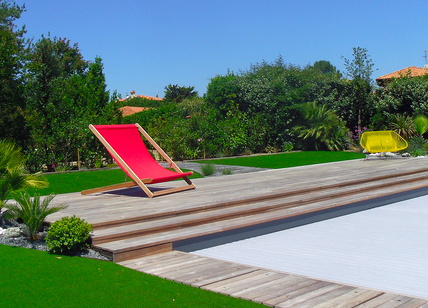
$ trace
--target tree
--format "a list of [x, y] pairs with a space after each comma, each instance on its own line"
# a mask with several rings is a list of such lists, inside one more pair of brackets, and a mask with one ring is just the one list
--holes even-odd
[[23, 77], [22, 70], [26, 49], [26, 45], [23, 36], [25, 32], [25, 28], [18, 30], [13, 22], [20, 17], [25, 8], [24, 6], [20, 7], [13, 1], [0, 0], [0, 139], [6, 138], [18, 142], [22, 147], [27, 135], [25, 128], [24, 112], [25, 108], [25, 101], [23, 93]]
[[236, 97], [237, 90], [237, 86], [232, 83], [232, 82], [236, 77], [233, 72], [229, 72], [225, 75], [218, 75], [210, 79], [210, 82], [207, 87], [207, 92], [205, 96], [206, 101], [209, 106], [216, 109], [220, 111], [225, 115]]
[[179, 103], [185, 99], [186, 98], [197, 97], [198, 93], [194, 90], [194, 86], [188, 86], [190, 87], [174, 85], [169, 84], [168, 86], [165, 86], [164, 99], [166, 101], [172, 103]]
[[340, 78], [342, 75], [339, 70], [337, 70], [335, 66], [334, 66], [328, 61], [324, 60], [321, 60], [317, 61], [311, 66], [309, 68], [321, 73], [326, 74], [334, 74], [338, 76]]
[[367, 54], [368, 50], [364, 48], [358, 47], [353, 47], [353, 58], [352, 60], [342, 57], [344, 59], [345, 65], [346, 70], [345, 75], [348, 79], [361, 79], [371, 84], [372, 84], [371, 76], [373, 72], [373, 68], [374, 64], [372, 62], [369, 55]]
[[119, 113], [116, 104], [109, 104], [117, 99], [114, 92], [111, 99], [106, 87], [101, 58], [97, 57], [94, 62], [84, 60], [81, 54], [77, 44], [71, 45], [69, 40], [46, 37], [42, 36], [40, 40], [33, 44], [29, 53], [29, 60], [26, 66], [26, 88], [28, 112], [28, 122], [31, 127], [31, 145], [26, 150], [32, 171], [40, 170], [42, 165], [46, 165], [50, 171], [59, 165], [67, 165], [72, 161], [76, 161], [78, 152], [88, 160], [93, 159], [97, 155], [101, 156], [105, 153], [97, 144], [87, 128], [88, 124], [111, 123], [119, 120]]
[[361, 131], [363, 121], [368, 122], [371, 117], [362, 117], [373, 112], [373, 106], [372, 104], [373, 100], [372, 89], [373, 91], [371, 76], [373, 72], [373, 68], [374, 64], [367, 53], [367, 49], [359, 47], [353, 49], [353, 59], [351, 60], [344, 58], [346, 71], [345, 76], [351, 80], [351, 92], [349, 96], [348, 107], [354, 109], [357, 119], [358, 130]]

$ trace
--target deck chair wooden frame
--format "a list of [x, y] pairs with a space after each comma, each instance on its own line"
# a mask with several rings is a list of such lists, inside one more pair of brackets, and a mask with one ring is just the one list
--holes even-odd
[[196, 188], [196, 187], [187, 176], [193, 174], [193, 172], [184, 173], [162, 149], [150, 136], [137, 122], [135, 125], [139, 131], [146, 139], [170, 165], [176, 172], [184, 175], [179, 177], [186, 181], [188, 185], [180, 187], [166, 189], [159, 191], [153, 192], [145, 185], [152, 183], [153, 179], [152, 177], [144, 178], [140, 178], [125, 161], [107, 141], [94, 125], [89, 125], [89, 128], [93, 133], [101, 142], [106, 148], [123, 170], [132, 180], [131, 182], [127, 182], [103, 187], [86, 190], [81, 192], [82, 195], [107, 191], [122, 188], [127, 188], [138, 185], [150, 198]]

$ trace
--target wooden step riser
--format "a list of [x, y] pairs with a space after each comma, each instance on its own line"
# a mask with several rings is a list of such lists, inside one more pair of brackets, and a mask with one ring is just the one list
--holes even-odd
[[262, 196], [255, 198], [249, 198], [231, 202], [221, 203], [184, 211], [180, 210], [165, 213], [135, 217], [128, 219], [112, 221], [105, 223], [93, 224], [93, 230], [102, 229], [127, 225], [153, 220], [165, 218], [204, 212], [224, 208], [242, 205], [245, 204], [258, 202], [285, 198], [290, 196], [303, 195], [307, 193], [312, 192], [357, 185], [364, 183], [368, 183], [388, 179], [394, 179], [398, 182], [400, 182], [400, 178], [411, 175], [416, 175], [415, 179], [423, 178], [428, 175], [424, 175], [424, 173], [428, 173], [428, 168], [426, 169], [416, 170], [390, 175], [385, 175], [363, 180], [349, 181], [342, 183], [312, 187], [291, 191]]
[[[93, 248], [114, 262], [118, 262], [132, 259], [142, 255], [155, 254], [159, 252], [169, 251], [176, 242], [193, 238], [197, 238], [203, 236], [202, 234], [192, 234], [182, 237], [178, 237], [172, 240], [155, 242], [146, 245], [131, 247], [114, 251], [107, 250], [100, 247], [95, 247]], [[271, 215], [271, 218], [257, 220], [257, 224], [251, 223], [243, 223], [224, 227], [217, 232], [222, 232], [244, 228], [250, 225], [262, 224], [278, 220], [286, 219], [286, 218], [309, 214], [313, 212], [317, 212], [347, 205], [352, 203], [374, 199], [390, 195], [390, 192], [384, 192], [378, 194], [374, 197], [367, 198], [363, 196], [347, 201], [336, 202], [333, 204], [326, 205], [312, 210], [306, 211], [301, 214], [291, 214]], [[415, 186], [411, 188], [398, 189], [394, 193], [399, 193], [424, 187], [428, 187], [428, 183], [424, 183], [423, 185]], [[215, 231], [208, 234], [216, 233]]]
[[[245, 209], [232, 213], [220, 214], [216, 216], [211, 216], [204, 219], [190, 220], [184, 223], [170, 224], [159, 227], [136, 230], [112, 235], [96, 237], [93, 238], [93, 244], [96, 245], [108, 242], [136, 237], [146, 235], [175, 230], [215, 222], [234, 218], [247, 216], [284, 209], [308, 204], [313, 202], [349, 196], [361, 193], [367, 191], [371, 191], [388, 187], [398, 186], [403, 183], [396, 181], [386, 184], [379, 184], [364, 188], [353, 189], [329, 194], [322, 196], [311, 197], [307, 199], [303, 199], [296, 201], [287, 202], [286, 200], [277, 204], [272, 205], [268, 205], [250, 210]], [[426, 178], [415, 177], [406, 181], [406, 183], [410, 183], [419, 181]]]

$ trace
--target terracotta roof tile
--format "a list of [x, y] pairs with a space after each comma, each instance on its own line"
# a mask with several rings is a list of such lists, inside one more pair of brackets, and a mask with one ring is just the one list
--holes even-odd
[[[153, 100], [160, 101], [164, 100], [162, 98], [154, 97], [142, 95], [136, 95], [133, 97], [143, 98]], [[131, 97], [127, 97], [127, 98], [120, 99], [119, 102], [126, 101], [124, 100], [131, 99]]]
[[127, 116], [131, 115], [135, 113], [141, 112], [145, 110], [149, 109], [151, 108], [145, 107], [139, 107], [126, 106], [119, 108], [121, 111], [123, 115], [123, 116]]
[[399, 78], [407, 75], [408, 73], [410, 77], [424, 76], [422, 75], [428, 74], [428, 69], [412, 66], [400, 70], [377, 78], [376, 81], [384, 80], [394, 78]]

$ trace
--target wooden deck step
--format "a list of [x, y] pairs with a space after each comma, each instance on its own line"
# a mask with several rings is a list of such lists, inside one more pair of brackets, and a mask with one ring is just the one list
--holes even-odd
[[416, 182], [408, 180], [392, 185], [383, 185], [376, 189], [352, 191], [354, 193], [340, 195], [334, 198], [326, 198], [292, 207], [286, 208], [280, 208], [247, 216], [243, 216], [192, 226], [146, 235], [140, 236], [98, 244], [94, 248], [115, 262], [117, 262], [155, 253], [163, 252], [172, 250], [174, 243], [184, 240], [193, 239], [216, 233], [240, 229], [265, 223], [320, 211], [338, 207], [348, 204], [411, 190], [422, 187], [428, 187], [428, 178], [426, 179], [420, 179]]
[[368, 184], [368, 190], [385, 181], [385, 185], [393, 185], [393, 182], [408, 181], [417, 181], [428, 176], [428, 168], [423, 168], [402, 172], [396, 170], [380, 171], [374, 176], [355, 176], [354, 179], [349, 180], [352, 174], [338, 175], [329, 175], [321, 179], [312, 179], [309, 181], [297, 183], [294, 185], [289, 185], [283, 189], [272, 191], [268, 193], [261, 193], [260, 196], [247, 198], [243, 197], [233, 201], [208, 203], [202, 203], [186, 209], [179, 208], [166, 211], [155, 212], [151, 214], [135, 215], [121, 219], [116, 217], [99, 223], [93, 223], [94, 230], [114, 227], [154, 220], [161, 218], [172, 217], [213, 210], [228, 207], [268, 200], [282, 199], [289, 196], [306, 194], [324, 190]]
[[378, 181], [374, 183], [368, 182], [358, 183], [346, 187], [330, 188], [320, 191], [315, 191], [303, 194], [286, 195], [282, 198], [277, 198], [272, 200], [248, 202], [241, 204], [226, 205], [222, 207], [204, 211], [199, 211], [195, 213], [181, 213], [175, 216], [160, 217], [142, 222], [123, 225], [116, 227], [97, 229], [96, 227], [92, 237], [94, 246], [106, 242], [131, 238], [133, 237], [179, 229], [233, 218], [252, 215], [270, 211], [294, 207], [317, 201], [336, 198], [384, 188], [390, 189], [394, 186], [417, 182], [428, 178], [428, 172], [424, 172], [416, 175], [407, 175], [396, 178], [389, 178]]

